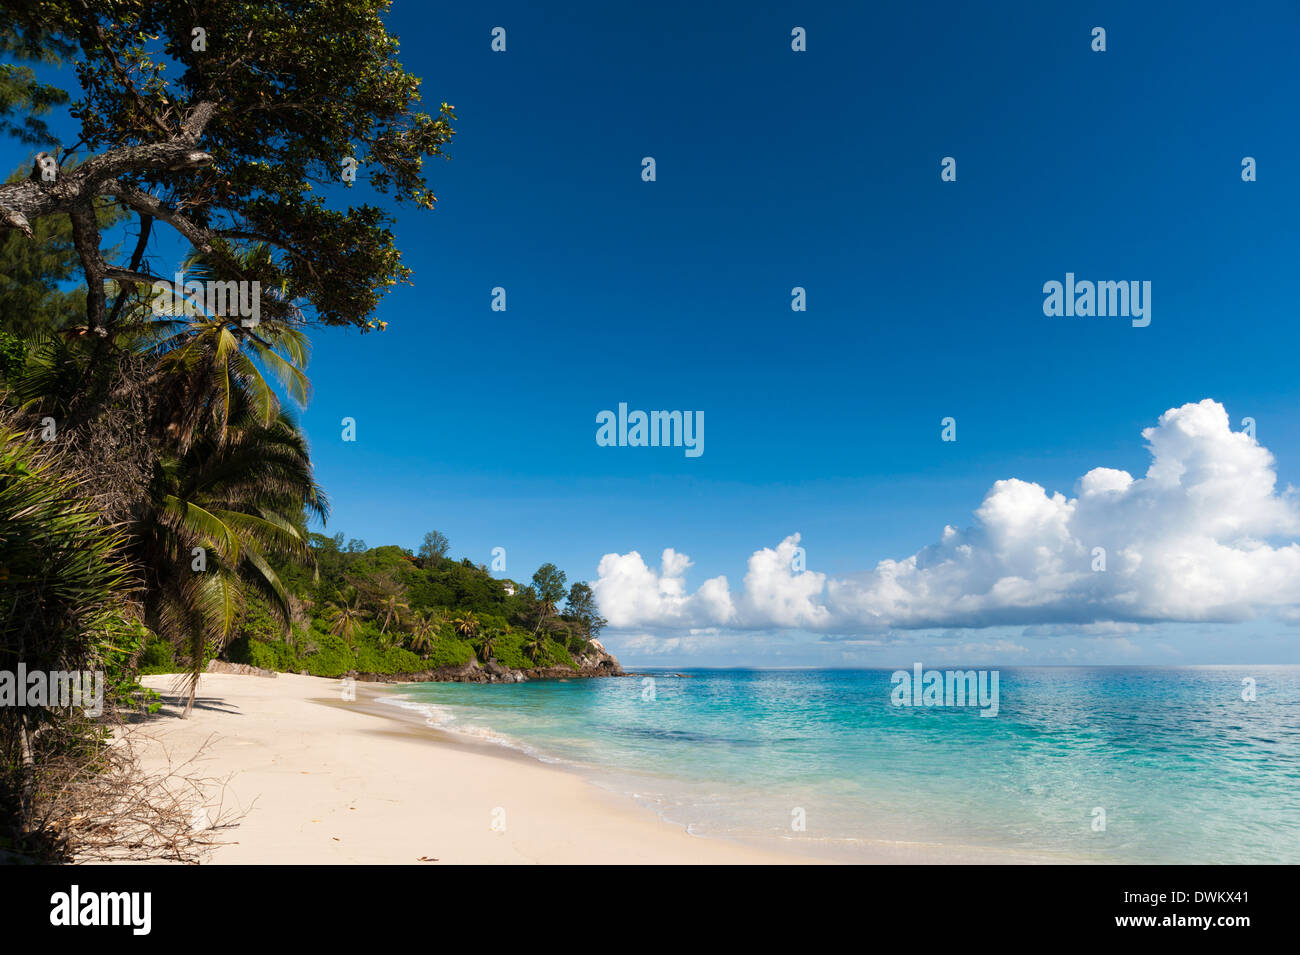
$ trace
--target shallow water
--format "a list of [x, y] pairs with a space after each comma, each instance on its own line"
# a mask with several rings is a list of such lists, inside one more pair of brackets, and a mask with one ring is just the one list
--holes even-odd
[[[982, 718], [978, 707], [904, 707], [891, 704], [891, 670], [697, 670], [687, 680], [668, 675], [499, 685], [407, 684], [391, 701], [419, 709], [441, 728], [474, 735], [576, 768], [608, 788], [628, 792], [694, 832], [743, 838], [779, 837], [850, 855], [865, 845], [920, 843], [1029, 852], [1064, 861], [1231, 863], [1300, 863], [1300, 666], [1184, 668], [1000, 668], [998, 716]], [[1243, 701], [1243, 678], [1255, 680], [1256, 700]]]

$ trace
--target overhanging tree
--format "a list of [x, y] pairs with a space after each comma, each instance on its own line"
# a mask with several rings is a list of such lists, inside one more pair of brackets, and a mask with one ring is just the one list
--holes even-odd
[[[324, 0], [309, 4], [271, 0], [214, 0], [198, 5], [178, 0], [15, 0], [6, 4], [6, 54], [31, 60], [56, 54], [75, 63], [82, 91], [70, 108], [82, 128], [75, 144], [47, 143], [25, 180], [0, 186], [0, 230], [16, 230], [34, 241], [33, 222], [62, 213], [70, 218], [74, 245], [87, 279], [86, 325], [107, 335], [121, 316], [124, 300], [172, 277], [151, 273], [146, 256], [150, 236], [159, 222], [171, 227], [197, 252], [222, 263], [227, 274], [242, 275], [239, 249], [260, 242], [274, 250], [273, 269], [242, 277], [279, 288], [281, 295], [263, 306], [263, 313], [294, 309], [311, 321], [367, 329], [382, 294], [411, 275], [394, 244], [390, 215], [372, 204], [333, 209], [319, 191], [342, 182], [346, 161], [356, 160], [356, 179], [400, 201], [431, 209], [436, 199], [423, 178], [423, 161], [441, 154], [453, 135], [453, 109], [444, 102], [434, 116], [420, 109], [419, 81], [397, 62], [398, 43], [382, 23], [387, 0]], [[125, 262], [108, 261], [94, 210], [107, 199], [122, 204], [138, 217], [137, 239]], [[10, 70], [8, 86], [50, 105], [58, 101], [48, 90]], [[50, 132], [38, 123], [24, 127], [25, 138], [38, 144]], [[42, 161], [57, 170], [52, 180], [42, 174]], [[90, 153], [77, 164], [70, 161], [84, 149]]]

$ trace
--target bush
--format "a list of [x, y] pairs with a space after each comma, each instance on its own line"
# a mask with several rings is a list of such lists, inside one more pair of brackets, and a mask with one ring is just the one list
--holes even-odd
[[379, 649], [363, 645], [359, 650], [355, 669], [361, 672], [387, 674], [417, 672], [428, 668], [428, 663], [420, 657], [408, 650], [399, 648]]
[[[63, 470], [58, 455], [34, 435], [10, 425], [8, 414], [0, 417], [0, 582], [0, 658], [7, 669], [21, 663], [31, 670], [104, 670], [110, 692], [118, 696], [135, 685], [128, 664], [145, 632], [122, 599], [130, 583], [121, 555], [123, 538], [103, 524], [93, 505], [80, 496], [77, 474]], [[0, 707], [0, 848], [45, 861], [64, 861], [68, 852], [67, 836], [52, 809], [68, 778], [78, 778], [98, 757], [106, 739], [103, 729], [71, 708], [19, 703]]]
[[529, 656], [525, 648], [531, 641], [531, 634], [520, 631], [513, 631], [497, 638], [494, 644], [492, 655], [501, 665], [518, 669], [525, 669], [549, 666], [566, 666], [576, 669], [576, 665], [567, 650], [553, 640], [546, 640], [536, 662]]
[[27, 347], [24, 341], [7, 332], [0, 331], [0, 378], [12, 377], [22, 368], [26, 360]]
[[284, 672], [295, 672], [300, 668], [291, 648], [283, 642], [268, 642], [257, 640], [251, 640], [249, 646], [248, 663], [259, 668]]
[[179, 667], [175, 660], [172, 646], [170, 642], [158, 636], [152, 636], [147, 642], [139, 659], [138, 672], [142, 675], [178, 672]]
[[317, 631], [312, 634], [313, 652], [305, 653], [299, 657], [294, 668], [306, 670], [310, 675], [326, 677], [338, 677], [351, 670], [356, 669], [356, 657], [352, 649], [340, 637]]
[[429, 669], [445, 666], [462, 666], [474, 658], [474, 651], [470, 644], [455, 637], [444, 637], [440, 636], [435, 643], [428, 659], [423, 661], [422, 669]]
[[516, 631], [498, 636], [495, 640], [491, 656], [501, 665], [514, 668], [527, 668], [533, 665], [527, 658], [523, 651], [523, 646], [530, 636]]
[[578, 668], [566, 648], [553, 640], [549, 640], [546, 645], [541, 656], [541, 660], [534, 666], [565, 666], [575, 669]]

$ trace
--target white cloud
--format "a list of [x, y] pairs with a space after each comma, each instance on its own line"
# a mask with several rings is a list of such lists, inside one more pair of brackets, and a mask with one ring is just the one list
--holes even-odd
[[799, 538], [797, 533], [785, 539], [776, 549], [764, 548], [750, 557], [744, 583], [744, 590], [738, 602], [736, 621], [743, 626], [817, 630], [824, 629], [831, 622], [829, 610], [817, 601], [825, 586], [826, 575], [809, 571], [795, 573], [793, 569]]
[[[894, 628], [1078, 625], [1172, 621], [1239, 621], [1267, 613], [1293, 620], [1300, 608], [1300, 511], [1293, 488], [1278, 494], [1273, 455], [1247, 434], [1232, 431], [1224, 406], [1209, 399], [1166, 411], [1155, 426], [1141, 432], [1153, 459], [1144, 477], [1136, 479], [1124, 471], [1099, 466], [1081, 477], [1073, 498], [1015, 478], [997, 481], [974, 513], [974, 525], [962, 531], [945, 526], [940, 541], [903, 560], [881, 560], [873, 570], [837, 579], [791, 568], [800, 534], [751, 555], [742, 591], [733, 597], [724, 575], [706, 581], [691, 595], [684, 577], [691, 563], [685, 555], [666, 549], [657, 574], [635, 553], [605, 555], [593, 586], [603, 612], [613, 627], [791, 629], [838, 633]], [[1106, 548], [1106, 571], [1093, 571], [1096, 547]]]
[[699, 628], [727, 623], [734, 614], [725, 576], [705, 581], [694, 595], [687, 595], [684, 574], [692, 564], [688, 557], [669, 548], [663, 552], [658, 574], [647, 566], [639, 553], [634, 551], [626, 555], [608, 554], [601, 559], [598, 568], [598, 580], [592, 585], [603, 614], [612, 626], [618, 628], [636, 627]]

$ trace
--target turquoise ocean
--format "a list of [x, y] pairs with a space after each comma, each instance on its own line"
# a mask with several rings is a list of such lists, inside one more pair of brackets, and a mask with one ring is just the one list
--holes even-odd
[[[999, 708], [996, 717], [981, 717], [979, 707], [904, 707], [891, 703], [891, 670], [685, 670], [615, 678], [491, 685], [405, 684], [385, 699], [423, 715], [428, 723], [576, 770], [604, 788], [625, 792], [697, 835], [768, 841], [842, 858], [919, 845], [973, 852], [992, 848], [1054, 861], [1133, 863], [1300, 863], [1300, 665], [1178, 668], [1106, 667], [999, 668]], [[1254, 700], [1242, 699], [1253, 680]]]

